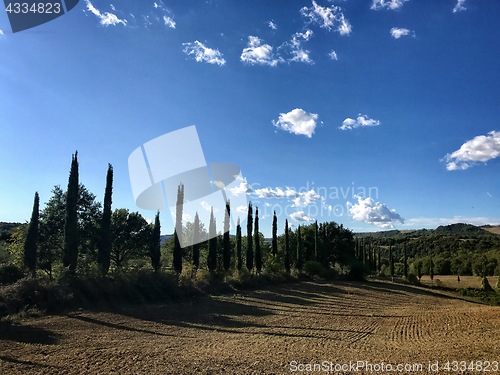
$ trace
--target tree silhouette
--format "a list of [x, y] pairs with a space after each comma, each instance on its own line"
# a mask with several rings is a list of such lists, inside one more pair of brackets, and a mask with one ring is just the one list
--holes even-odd
[[217, 241], [216, 222], [213, 213], [213, 207], [211, 210], [209, 229], [208, 253], [207, 260], [207, 265], [209, 270], [212, 274], [216, 271], [217, 267]]
[[176, 209], [176, 224], [174, 232], [174, 239], [173, 262], [173, 267], [178, 275], [182, 272], [182, 249], [181, 245], [182, 239], [182, 216], [183, 212], [184, 190], [184, 185], [180, 184], [178, 188], [177, 196]]
[[230, 239], [230, 203], [228, 199], [226, 203], [224, 223], [223, 246], [223, 261], [224, 271], [228, 271], [230, 267], [231, 258]]
[[113, 174], [113, 168], [111, 164], [108, 164], [105, 189], [103, 213], [100, 223], [100, 230], [98, 244], [98, 256], [97, 260], [101, 273], [105, 275], [109, 271], [110, 263], [110, 257], [112, 246], [111, 221], [112, 211], [112, 196]]
[[160, 236], [161, 236], [160, 217], [159, 210], [156, 214], [154, 223], [151, 235], [150, 252], [151, 263], [153, 268], [155, 272], [158, 272], [160, 268], [161, 253], [160, 250]]
[[78, 214], [77, 210], [79, 194], [79, 166], [77, 157], [78, 153], [77, 150], [73, 156], [72, 154], [72, 160], [68, 182], [68, 186], [66, 199], [65, 216], [64, 236], [63, 263], [64, 267], [68, 267], [70, 271], [74, 272], [76, 270], [78, 257], [78, 247], [79, 243], [78, 236]]
[[255, 227], [254, 231], [255, 241], [255, 264], [257, 273], [261, 274], [260, 273], [262, 269], [262, 260], [261, 245], [260, 240], [259, 223], [258, 208], [257, 206], [255, 213]]
[[194, 268], [194, 272], [195, 274], [199, 267], [200, 253], [200, 245], [201, 247], [200, 240], [201, 240], [200, 235], [200, 227], [199, 216], [197, 212], [196, 211], [194, 222], [193, 238], [192, 253], [192, 263]]
[[238, 218], [237, 226], [236, 231], [236, 245], [237, 265], [237, 269], [240, 270], [242, 269], [242, 235], [241, 230], [240, 219]]
[[253, 218], [253, 214], [252, 203], [250, 202], [248, 207], [247, 226], [247, 238], [246, 261], [246, 266], [250, 273], [251, 272], [253, 268], [254, 258], [253, 247], [252, 236]]
[[37, 246], [39, 230], [39, 197], [38, 192], [35, 192], [33, 208], [26, 239], [24, 245], [24, 264], [32, 274], [30, 275], [34, 278], [36, 274], [37, 254]]
[[296, 267], [300, 272], [302, 269], [304, 260], [303, 247], [301, 232], [301, 227], [299, 224], [297, 231], [297, 256]]
[[288, 274], [290, 273], [291, 265], [291, 256], [289, 242], [289, 236], [288, 221], [286, 218], [285, 225], [285, 248], [284, 252], [285, 254], [284, 259], [284, 263], [285, 269]]
[[277, 218], [275, 210], [273, 214], [272, 233], [272, 254], [273, 256], [277, 256]]

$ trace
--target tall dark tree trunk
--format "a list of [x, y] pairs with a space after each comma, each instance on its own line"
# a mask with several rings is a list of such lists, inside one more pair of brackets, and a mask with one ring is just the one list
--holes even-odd
[[65, 212], [64, 240], [63, 257], [63, 263], [64, 267], [68, 267], [70, 271], [74, 272], [77, 266], [79, 241], [78, 236], [78, 216], [77, 209], [79, 194], [79, 169], [77, 155], [76, 151], [72, 158], [72, 160], [68, 183]]
[[195, 214], [194, 225], [193, 241], [192, 250], [192, 257], [193, 257], [192, 261], [194, 269], [195, 274], [199, 267], [200, 251], [200, 228], [199, 217], [198, 213]]
[[173, 262], [173, 267], [177, 274], [180, 275], [182, 271], [182, 217], [183, 211], [184, 191], [184, 187], [181, 183], [178, 188], [176, 207], [176, 224], [174, 234], [174, 239]]
[[223, 246], [223, 267], [226, 272], [229, 270], [231, 261], [230, 237], [230, 204], [229, 199], [226, 203], [225, 216], [224, 223]]
[[257, 273], [261, 274], [260, 273], [262, 269], [262, 260], [261, 245], [259, 228], [259, 224], [258, 207], [256, 208], [255, 217], [255, 228], [254, 232], [255, 242], [255, 264]]
[[160, 240], [161, 232], [159, 212], [157, 212], [152, 232], [151, 242], [150, 247], [150, 251], [151, 263], [153, 268], [155, 272], [158, 272], [160, 268], [161, 253], [160, 250]]
[[98, 244], [98, 264], [101, 272], [104, 276], [108, 273], [110, 265], [110, 257], [112, 245], [111, 220], [112, 212], [112, 196], [113, 174], [113, 168], [111, 164], [108, 164], [104, 199], [103, 212], [100, 226], [100, 230]]
[[301, 234], [301, 228], [299, 224], [297, 231], [297, 257], [296, 266], [297, 270], [301, 271], [302, 270], [304, 261], [303, 246]]
[[254, 263], [253, 242], [252, 236], [253, 222], [253, 211], [251, 202], [250, 202], [248, 207], [247, 226], [247, 238], [246, 261], [246, 266], [249, 272], [252, 272], [253, 267]]
[[217, 267], [217, 243], [216, 222], [213, 213], [213, 207], [211, 211], [209, 230], [208, 252], [207, 261], [207, 266], [211, 274], [215, 274]]
[[236, 247], [237, 265], [237, 269], [240, 270], [242, 269], [242, 235], [241, 230], [240, 219], [238, 218], [237, 226], [236, 231]]
[[277, 218], [275, 210], [273, 214], [272, 233], [272, 254], [275, 258], [277, 255], [278, 250], [277, 241]]
[[38, 192], [35, 192], [33, 208], [26, 239], [24, 245], [24, 264], [31, 274], [33, 278], [36, 276], [37, 254], [37, 250], [39, 230], [39, 197]]
[[285, 251], [284, 264], [286, 272], [289, 274], [291, 269], [291, 256], [289, 242], [289, 236], [288, 221], [286, 218], [285, 227]]

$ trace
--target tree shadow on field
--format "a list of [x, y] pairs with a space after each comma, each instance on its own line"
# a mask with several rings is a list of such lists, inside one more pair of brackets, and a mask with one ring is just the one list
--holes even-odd
[[59, 342], [59, 335], [51, 331], [26, 325], [19, 325], [2, 322], [0, 324], [0, 340], [13, 341], [28, 344], [37, 344], [54, 345]]
[[[13, 358], [7, 356], [1, 355], [0, 356], [0, 363], [3, 362], [10, 363], [16, 365], [30, 366], [34, 367], [49, 368], [55, 368], [59, 366], [47, 365], [49, 364], [40, 363]], [[8, 374], [8, 371], [3, 373]], [[0, 366], [1, 369], [4, 366]]]
[[423, 289], [416, 286], [402, 284], [390, 283], [374, 281], [369, 282], [349, 283], [350, 287], [351, 286], [357, 287], [361, 289], [370, 290], [377, 292], [383, 292], [402, 295], [414, 294], [435, 297], [445, 299], [460, 299], [460, 298], [451, 296], [428, 290]]

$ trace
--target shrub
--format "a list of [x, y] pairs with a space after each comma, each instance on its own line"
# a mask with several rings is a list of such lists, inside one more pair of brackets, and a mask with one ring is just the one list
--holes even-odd
[[0, 285], [12, 284], [21, 279], [25, 276], [22, 270], [18, 267], [12, 264], [6, 264], [4, 265], [0, 265]]
[[323, 267], [319, 262], [315, 261], [307, 261], [304, 265], [304, 271], [307, 275], [312, 276], [319, 276], [323, 271]]
[[481, 285], [481, 289], [487, 292], [493, 291], [493, 289], [490, 284], [486, 276], [485, 275], [482, 279]]
[[420, 281], [416, 275], [412, 273], [410, 273], [409, 275], [408, 273], [407, 281], [412, 284], [416, 285], [420, 284]]

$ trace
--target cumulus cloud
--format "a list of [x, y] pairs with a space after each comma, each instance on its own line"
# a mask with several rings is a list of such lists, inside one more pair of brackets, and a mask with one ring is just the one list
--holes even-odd
[[453, 9], [453, 13], [462, 12], [460, 11], [465, 11], [467, 9], [464, 5], [466, 0], [457, 0], [457, 2], [454, 8]]
[[279, 59], [275, 57], [273, 51], [273, 47], [268, 44], [262, 44], [263, 42], [261, 39], [255, 36], [249, 36], [248, 44], [246, 48], [244, 48], [239, 59], [243, 62], [253, 65], [262, 65], [275, 66], [279, 63]]
[[480, 162], [485, 163], [500, 156], [500, 131], [491, 131], [486, 135], [477, 136], [466, 142], [457, 150], [446, 155], [444, 159], [446, 163], [446, 167], [448, 171], [457, 170], [464, 170]]
[[405, 36], [415, 35], [415, 33], [410, 30], [405, 28], [400, 28], [394, 27], [390, 29], [390, 33], [393, 38], [398, 39]]
[[305, 221], [310, 222], [314, 220], [311, 217], [307, 216], [305, 212], [303, 211], [299, 211], [292, 213], [290, 216], [293, 220], [298, 221], [304, 222]]
[[269, 29], [270, 27], [273, 30], [277, 30], [278, 27], [272, 20], [268, 22]]
[[382, 123], [378, 120], [372, 119], [367, 116], [368, 115], [361, 115], [360, 113], [356, 119], [348, 118], [345, 119], [339, 129], [344, 130], [349, 130], [360, 127], [366, 127], [377, 126], [381, 124]]
[[280, 113], [278, 120], [276, 121], [273, 120], [273, 125], [278, 128], [289, 132], [295, 134], [308, 136], [306, 137], [311, 138], [314, 133], [317, 123], [318, 118], [318, 114], [309, 113], [300, 108], [296, 108], [291, 111], [287, 113]]
[[331, 60], [333, 60], [337, 61], [338, 59], [338, 57], [336, 51], [333, 50], [329, 52], [328, 56], [329, 56]]
[[170, 28], [176, 29], [176, 23], [171, 17], [163, 15], [163, 21], [165, 25], [166, 26]]
[[318, 24], [322, 28], [329, 30], [335, 29], [340, 35], [348, 35], [352, 32], [352, 28], [349, 22], [345, 17], [340, 6], [333, 5], [326, 7], [317, 4], [315, 0], [312, 0], [312, 7], [303, 7], [300, 11], [301, 15], [309, 19], [309, 23]]
[[359, 196], [355, 196], [357, 199], [357, 203], [348, 202], [347, 205], [349, 212], [353, 220], [359, 221], [385, 228], [394, 228], [393, 222], [404, 223], [404, 219], [393, 209], [391, 209], [386, 205], [380, 202], [376, 202], [370, 197], [364, 199]]
[[240, 181], [239, 185], [228, 189], [233, 196], [238, 196], [253, 192], [253, 190], [250, 185], [247, 181], [245, 177], [238, 177]]
[[189, 56], [193, 56], [197, 62], [205, 62], [211, 64], [216, 64], [220, 66], [224, 66], [226, 62], [222, 54], [219, 50], [210, 48], [206, 46], [202, 43], [197, 40], [196, 41], [187, 43], [183, 43], [184, 48], [183, 52]]
[[409, 0], [373, 0], [372, 3], [371, 9], [376, 10], [384, 9], [395, 10], [399, 9]]
[[285, 42], [284, 48], [289, 47], [291, 57], [287, 60], [293, 62], [300, 62], [305, 63], [312, 64], [313, 62], [309, 55], [309, 51], [302, 48], [302, 43], [306, 41], [310, 40], [314, 33], [310, 30], [306, 30], [304, 33], [298, 32], [293, 35], [290, 42], [287, 45]]
[[[115, 14], [108, 12], [101, 13], [89, 0], [85, 0], [86, 6], [88, 11], [89, 11], [93, 14], [99, 19], [99, 23], [103, 26], [115, 26], [119, 24], [121, 24], [125, 26], [127, 25], [127, 20], [123, 19], [119, 19]], [[114, 6], [112, 9], [115, 10]]]

